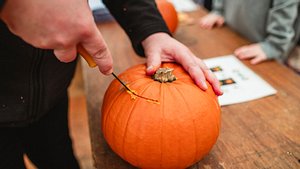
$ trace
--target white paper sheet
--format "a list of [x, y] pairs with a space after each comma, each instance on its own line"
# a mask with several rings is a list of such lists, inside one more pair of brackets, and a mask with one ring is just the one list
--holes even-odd
[[103, 4], [102, 0], [88, 0], [89, 5], [92, 10], [95, 10], [105, 8], [104, 4]]
[[198, 6], [194, 1], [190, 0], [167, 0], [172, 3], [173, 3], [174, 7], [175, 7], [176, 11], [181, 12], [188, 12], [195, 11], [198, 7]]
[[247, 67], [234, 56], [229, 54], [228, 56], [224, 56], [203, 60], [206, 64], [213, 72], [217, 77], [219, 81], [224, 84], [221, 87], [224, 93], [223, 95], [219, 97], [219, 102], [221, 106], [239, 103], [249, 101], [276, 94], [277, 91], [270, 85], [260, 77]]

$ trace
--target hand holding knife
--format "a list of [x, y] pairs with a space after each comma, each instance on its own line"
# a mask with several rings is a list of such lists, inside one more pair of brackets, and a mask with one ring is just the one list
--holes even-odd
[[[90, 54], [89, 54], [83, 46], [79, 44], [78, 46], [77, 44], [77, 52], [85, 59], [89, 66], [90, 67], [92, 68], [97, 66], [97, 65]], [[113, 71], [112, 74], [125, 88], [127, 90], [132, 93], [134, 92], [126, 86], [117, 76]]]
[[[89, 54], [83, 46], [79, 44], [78, 46], [77, 44], [77, 51], [85, 60], [91, 68], [96, 67], [97, 65], [90, 54]], [[147, 100], [152, 102], [159, 103], [159, 101], [155, 99], [148, 98], [137, 94], [136, 92], [132, 90], [119, 78], [118, 77], [113, 71], [112, 74], [113, 75], [115, 79], [117, 79], [126, 90], [132, 94], [136, 96]]]

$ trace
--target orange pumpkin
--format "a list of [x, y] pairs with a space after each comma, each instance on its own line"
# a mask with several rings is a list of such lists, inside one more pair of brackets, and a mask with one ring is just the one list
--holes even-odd
[[166, 0], [156, 0], [157, 7], [166, 23], [171, 33], [174, 33], [176, 30], [178, 23], [178, 18], [177, 13], [172, 3], [171, 3]]
[[205, 92], [195, 85], [193, 81], [184, 69], [179, 65], [172, 63], [163, 63], [162, 67], [173, 68], [173, 73], [176, 77], [175, 81], [162, 83], [154, 80], [145, 74], [146, 70], [146, 64], [137, 65], [120, 74], [119, 78], [123, 80], [130, 89], [134, 90], [136, 94], [152, 99], [158, 100], [158, 102], [138, 97], [129, 92], [116, 80], [112, 81], [105, 94], [102, 107], [102, 131], [107, 142], [114, 152], [127, 161], [138, 168], [149, 169], [182, 169], [192, 165], [203, 158], [211, 149], [215, 143], [219, 134], [220, 124], [220, 108], [216, 96], [213, 91], [212, 87], [207, 83], [209, 87]]

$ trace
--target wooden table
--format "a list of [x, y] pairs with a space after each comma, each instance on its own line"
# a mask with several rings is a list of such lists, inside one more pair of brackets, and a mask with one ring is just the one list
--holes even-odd
[[[269, 61], [255, 66], [250, 65], [248, 61], [242, 61], [245, 64], [269, 83], [279, 92], [275, 95], [253, 101], [222, 107], [222, 125], [219, 138], [212, 150], [205, 158], [189, 169], [198, 169], [202, 168], [209, 169], [235, 168], [240, 169], [272, 168], [277, 169], [300, 168], [300, 77], [284, 66], [274, 61]], [[88, 106], [89, 124], [93, 155], [96, 168], [103, 169], [127, 169], [134, 168], [120, 158], [109, 149], [101, 134], [100, 123], [100, 112], [103, 96], [107, 87], [113, 78], [101, 75], [97, 69], [88, 68], [85, 62], [82, 62]], [[204, 58], [232, 54], [233, 50], [240, 46], [249, 42], [233, 32], [227, 27], [220, 28], [212, 30], [201, 30], [196, 23], [191, 25], [181, 23], [174, 37], [186, 45], [199, 57]], [[104, 37], [114, 58], [114, 71], [118, 74], [133, 65], [140, 63], [144, 63], [146, 59], [138, 57], [133, 51], [130, 42], [122, 29], [115, 22], [103, 23], [98, 25]], [[189, 17], [198, 18], [206, 13], [204, 9], [200, 9], [196, 12], [188, 13]]]

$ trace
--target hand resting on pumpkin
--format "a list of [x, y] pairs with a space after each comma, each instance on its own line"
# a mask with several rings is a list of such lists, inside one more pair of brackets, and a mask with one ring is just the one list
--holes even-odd
[[223, 92], [221, 91], [219, 82], [215, 76], [207, 67], [201, 59], [197, 57], [184, 45], [165, 33], [154, 33], [145, 39], [142, 43], [147, 60], [147, 74], [151, 75], [155, 73], [155, 72], [160, 66], [161, 62], [176, 62], [182, 65], [186, 71], [187, 71], [198, 86], [203, 90], [207, 90], [206, 80], [211, 84], [213, 88], [216, 95], [222, 95]]

